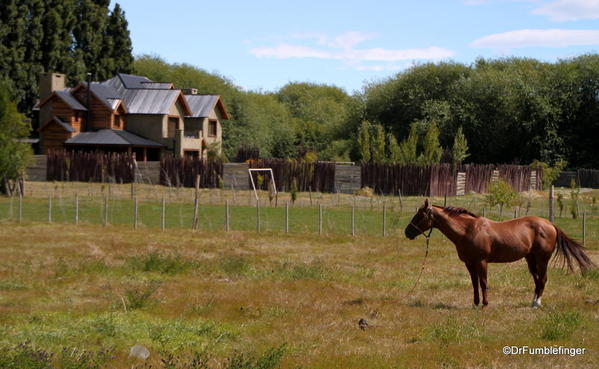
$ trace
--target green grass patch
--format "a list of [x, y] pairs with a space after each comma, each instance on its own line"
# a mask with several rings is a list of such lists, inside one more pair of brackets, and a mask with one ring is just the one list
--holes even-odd
[[581, 324], [582, 320], [582, 316], [580, 312], [576, 311], [551, 311], [545, 316], [540, 319], [540, 324], [542, 328], [541, 338], [545, 340], [551, 340], [551, 341], [567, 339], [571, 337]]
[[179, 255], [171, 255], [164, 253], [154, 251], [149, 253], [128, 258], [126, 263], [132, 270], [142, 272], [152, 272], [171, 275], [185, 272], [193, 267], [193, 263], [185, 259]]

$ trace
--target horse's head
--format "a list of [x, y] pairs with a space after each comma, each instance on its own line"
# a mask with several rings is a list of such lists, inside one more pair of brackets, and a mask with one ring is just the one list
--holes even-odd
[[433, 224], [433, 211], [432, 206], [428, 204], [428, 199], [426, 199], [423, 205], [419, 208], [414, 216], [408, 225], [405, 229], [405, 234], [407, 238], [411, 240], [415, 238], [419, 235], [432, 228]]

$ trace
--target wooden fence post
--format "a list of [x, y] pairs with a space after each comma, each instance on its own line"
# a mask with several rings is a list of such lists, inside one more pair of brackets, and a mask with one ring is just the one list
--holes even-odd
[[285, 233], [289, 233], [289, 205], [288, 200], [285, 204]]
[[18, 221], [20, 225], [22, 222], [23, 204], [23, 196], [22, 191], [19, 191], [19, 210]]
[[199, 202], [197, 196], [194, 200], [194, 210], [193, 215], [192, 230], [194, 231], [198, 229], [199, 221]]
[[554, 214], [554, 185], [551, 185], [549, 193], [549, 220], [553, 223], [555, 219]]

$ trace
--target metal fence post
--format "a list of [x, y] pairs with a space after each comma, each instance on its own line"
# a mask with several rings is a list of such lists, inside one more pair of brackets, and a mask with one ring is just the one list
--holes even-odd
[[162, 197], [161, 216], [161, 231], [164, 231], [166, 226], [166, 218], [165, 220], [166, 212], [166, 200], [164, 196]]
[[355, 206], [352, 206], [351, 220], [351, 224], [352, 236], [355, 236]]
[[386, 237], [386, 225], [387, 211], [386, 204], [383, 204], [383, 220], [382, 231], [383, 237]]
[[289, 204], [287, 201], [285, 204], [285, 233], [289, 233]]
[[50, 195], [48, 198], [48, 222], [51, 223], [52, 223], [52, 198]]
[[260, 216], [260, 210], [259, 201], [257, 198], [256, 203], [256, 229], [258, 233], [259, 233], [261, 229]]
[[322, 235], [323, 227], [323, 217], [322, 204], [319, 204], [319, 235]]
[[78, 225], [79, 221], [79, 198], [77, 194], [75, 197], [75, 225]]
[[230, 218], [229, 207], [229, 203], [227, 199], [225, 202], [225, 231], [228, 232], [230, 231]]
[[20, 225], [22, 222], [23, 203], [23, 196], [22, 191], [19, 191], [19, 210], [18, 221]]
[[549, 218], [551, 222], [554, 222], [555, 219], [554, 214], [554, 185], [551, 185], [549, 195]]
[[137, 229], [138, 227], [138, 201], [137, 197], [134, 197], [134, 229]]

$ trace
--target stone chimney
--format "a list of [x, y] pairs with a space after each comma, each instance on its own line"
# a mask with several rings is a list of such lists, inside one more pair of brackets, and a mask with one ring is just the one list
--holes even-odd
[[186, 95], [194, 95], [198, 94], [198, 90], [195, 88], [184, 88], [186, 89], [182, 89], [183, 94]]
[[43, 73], [40, 75], [39, 90], [39, 97], [41, 102], [46, 98], [51, 95], [53, 91], [65, 89], [65, 83], [66, 75], [58, 73]]
[[[39, 90], [39, 98], [40, 103], [52, 94], [53, 91], [60, 90], [64, 90], [65, 86], [65, 81], [66, 77], [64, 74], [56, 73], [40, 73]], [[42, 107], [40, 107], [37, 126], [38, 129], [50, 119], [52, 118], [52, 108], [51, 104], [46, 104]]]

